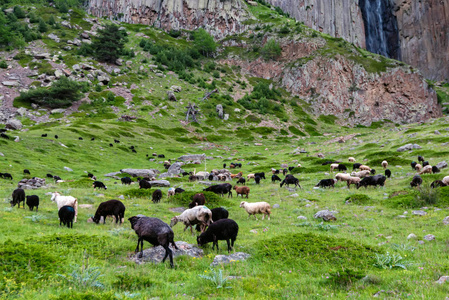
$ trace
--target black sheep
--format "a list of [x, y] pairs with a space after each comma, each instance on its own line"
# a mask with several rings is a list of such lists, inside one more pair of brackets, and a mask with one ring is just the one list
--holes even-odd
[[161, 245], [166, 251], [165, 255], [162, 261], [164, 263], [168, 255], [170, 260], [170, 265], [173, 269], [173, 255], [169, 245], [170, 243], [176, 249], [178, 249], [174, 241], [174, 235], [173, 231], [170, 226], [159, 219], [155, 218], [145, 217], [140, 217], [134, 216], [128, 219], [130, 221], [132, 229], [134, 229], [138, 237], [138, 241], [137, 246], [135, 252], [139, 252], [139, 244], [141, 249], [139, 257], [143, 257], [143, 241], [145, 240], [152, 244], [153, 246], [157, 246]]
[[63, 225], [67, 225], [68, 228], [73, 228], [73, 220], [75, 216], [75, 209], [71, 206], [64, 206], [59, 209], [58, 214], [60, 221], [60, 227], [62, 222]]
[[388, 169], [386, 169], [385, 172], [385, 176], [388, 178], [392, 177], [391, 176], [391, 171]]
[[334, 179], [323, 179], [314, 187], [321, 187], [323, 188], [330, 187], [328, 188], [333, 187], [333, 189], [336, 182], [336, 180]]
[[424, 161], [422, 165], [423, 167], [429, 165], [429, 162], [428, 161]]
[[132, 149], [133, 154], [134, 153], [136, 153], [138, 152], [134, 149]]
[[283, 175], [285, 176], [288, 172], [288, 171], [285, 167], [283, 170]]
[[91, 141], [94, 141], [96, 139], [93, 137], [92, 136]]
[[47, 137], [47, 134], [42, 134], [41, 137]]
[[87, 176], [89, 177], [87, 178], [92, 178], [95, 176], [93, 174], [89, 172]]
[[26, 196], [26, 203], [30, 210], [33, 211], [34, 207], [36, 207], [36, 212], [38, 211], [39, 201], [39, 197], [36, 195], [29, 195], [31, 196]]
[[436, 166], [432, 166], [432, 173], [439, 173], [440, 171], [440, 169]]
[[[246, 179], [244, 177], [240, 177], [236, 183], [239, 184], [239, 183], [244, 184], [246, 183]], [[260, 176], [259, 179], [260, 181]]]
[[376, 176], [367, 177], [363, 178], [358, 184], [357, 182], [357, 189], [358, 189], [363, 186], [366, 188], [371, 185], [374, 186], [381, 185], [379, 186], [384, 186], [386, 179], [387, 178], [383, 175], [374, 175]]
[[431, 183], [431, 188], [442, 187], [447, 186], [443, 181], [439, 180], [436, 180]]
[[162, 197], [162, 191], [159, 189], [158, 189], [154, 191], [152, 195], [152, 199], [153, 203], [159, 203]]
[[55, 135], [54, 138], [57, 139], [59, 138], [58, 135]]
[[205, 205], [206, 199], [203, 193], [198, 193], [194, 195], [193, 198], [192, 202], [189, 204], [189, 208], [193, 208], [193, 207], [201, 205]]
[[125, 213], [126, 208], [122, 202], [118, 200], [113, 199], [111, 200], [100, 203], [92, 220], [93, 221], [98, 224], [103, 216], [103, 224], [105, 224], [106, 218], [108, 215], [112, 215], [116, 218], [116, 223], [122, 224]]
[[290, 172], [296, 167], [290, 166], [292, 167], [288, 167], [288, 171]]
[[2, 177], [6, 179], [9, 178], [11, 180], [13, 180], [13, 178], [11, 174], [9, 173], [3, 173]]
[[285, 177], [285, 179], [280, 183], [280, 187], [282, 187], [285, 183], [288, 187], [289, 184], [293, 184], [298, 187], [301, 188], [301, 186], [299, 184], [299, 179], [295, 178], [293, 175], [289, 174]]
[[178, 194], [183, 193], [185, 190], [181, 188], [175, 188], [175, 195]]
[[417, 164], [415, 161], [412, 161], [411, 163], [411, 167], [414, 171]]
[[418, 155], [418, 161], [420, 162], [424, 162], [424, 158], [420, 155]]
[[0, 133], [0, 137], [4, 138], [5, 139], [10, 139], [10, 137], [4, 133], [2, 133], [4, 132]]
[[222, 198], [224, 194], [228, 194], [228, 198], [230, 195], [232, 198], [232, 185], [227, 183], [223, 183], [225, 184], [213, 185], [208, 187], [202, 190], [205, 191], [209, 191], [222, 196]]
[[[190, 175], [189, 177], [189, 181], [192, 182], [198, 180], [198, 177], [194, 175]], [[210, 177], [209, 175], [209, 179], [210, 181]]]
[[80, 140], [83, 140], [83, 138], [81, 137], [77, 138]]
[[108, 146], [113, 147], [113, 144], [111, 143], [108, 144], [110, 145]]
[[354, 163], [353, 166], [353, 170], [357, 169], [363, 164], [359, 163]]
[[23, 202], [23, 208], [25, 208], [25, 192], [23, 189], [19, 188], [17, 189], [15, 189], [12, 194], [12, 201], [10, 201], [11, 207], [14, 207], [17, 203], [19, 209], [20, 207], [20, 202]]
[[[208, 177], [209, 182], [210, 181], [213, 181], [214, 177], [213, 173], [212, 175], [211, 173]], [[195, 181], [195, 180], [193, 177], [192, 179], [191, 181]], [[192, 175], [194, 177], [197, 178], [196, 176]]]
[[276, 175], [272, 175], [271, 180], [272, 178], [272, 183], [275, 183], [277, 181], [282, 181], [280, 177]]
[[[219, 207], [211, 209], [212, 214], [212, 218], [213, 222], [215, 222], [222, 219], [227, 219], [229, 215], [229, 212], [225, 209], [221, 207]], [[200, 224], [197, 224], [196, 226], [196, 230], [201, 232], [201, 228]]]
[[226, 169], [227, 164], [225, 162], [223, 165], [223, 169]]
[[255, 183], [258, 184], [260, 184], [260, 179], [262, 179], [258, 176], [254, 176], [256, 177], [253, 179], [255, 179]]
[[347, 167], [343, 164], [339, 164], [337, 168], [339, 172], [340, 171], [347, 171]]
[[115, 144], [116, 143], [120, 143], [120, 141], [116, 139], [114, 139]]
[[410, 183], [411, 187], [417, 187], [421, 185], [423, 181], [421, 177], [419, 175], [415, 175]]
[[46, 176], [48, 178], [53, 178], [53, 175], [49, 173], [47, 173]]
[[93, 186], [94, 189], [98, 188], [100, 189], [102, 188], [106, 190], [107, 189], [107, 185], [106, 187], [103, 182], [99, 181], [94, 181], [92, 186]]
[[55, 182], [59, 180], [62, 180], [61, 177], [60, 177], [56, 175], [54, 177], [53, 175], [53, 180], [54, 178]]
[[28, 169], [24, 169], [23, 172], [25, 174], [26, 174], [30, 175], [30, 171]]
[[139, 181], [139, 188], [142, 189], [150, 189], [151, 187], [151, 186], [150, 182], [147, 181], [143, 179]]
[[376, 172], [376, 170], [375, 169], [371, 169], [370, 172], [373, 176]]
[[261, 173], [255, 173], [254, 176], [258, 176], [262, 179], [267, 179], [265, 177], [265, 173], [263, 172], [259, 172]]
[[237, 223], [231, 219], [221, 219], [209, 225], [206, 231], [197, 237], [197, 242], [200, 247], [210, 242], [213, 242], [212, 250], [216, 246], [219, 251], [218, 242], [220, 240], [226, 240], [228, 247], [228, 251], [229, 253], [234, 246], [234, 243], [237, 237], [239, 228]]
[[130, 177], [124, 177], [122, 178], [121, 179], [121, 183], [126, 185], [130, 185], [132, 181]]
[[156, 156], [158, 156], [158, 158], [165, 158], [165, 155], [164, 154], [160, 154]]

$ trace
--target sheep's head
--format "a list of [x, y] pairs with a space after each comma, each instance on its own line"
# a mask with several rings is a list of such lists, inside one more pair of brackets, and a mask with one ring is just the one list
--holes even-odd
[[197, 244], [200, 246], [204, 245], [203, 244], [201, 240], [201, 236], [197, 236]]
[[61, 195], [57, 192], [53, 192], [55, 193], [52, 193], [51, 201], [55, 201], [56, 197]]
[[247, 202], [246, 201], [242, 201], [240, 204], [241, 209], [243, 207], [244, 207]]
[[170, 223], [170, 227], [172, 227], [178, 223], [178, 219], [176, 216], [172, 218]]
[[237, 188], [237, 186], [234, 186], [233, 189], [236, 190]]
[[129, 220], [131, 224], [131, 228], [134, 229], [134, 227], [137, 222], [140, 218], [141, 217], [134, 216], [127, 219]]

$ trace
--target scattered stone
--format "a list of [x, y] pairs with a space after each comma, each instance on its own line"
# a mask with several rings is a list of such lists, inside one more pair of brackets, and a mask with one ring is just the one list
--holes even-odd
[[445, 225], [449, 225], [449, 216], [445, 217], [443, 220], [443, 224]]
[[337, 219], [334, 215], [334, 214], [339, 212], [334, 211], [324, 210], [322, 210], [318, 212], [314, 215], [314, 218], [321, 218], [325, 221], [337, 220]]
[[192, 155], [184, 155], [178, 158], [178, 160], [185, 162], [200, 160], [198, 161], [204, 161], [206, 159], [206, 155], [204, 154], [196, 154]]
[[235, 112], [239, 112], [242, 111], [238, 108], [235, 108], [234, 111]]
[[[139, 258], [140, 252], [135, 254], [130, 257], [130, 260], [135, 262], [139, 264], [150, 262], [155, 263], [160, 263], [165, 256], [166, 250], [161, 246], [149, 248], [144, 250], [142, 257]], [[170, 243], [169, 247], [173, 253], [173, 258], [183, 255], [187, 255], [192, 257], [199, 258], [203, 256], [203, 250], [191, 244], [181, 241], [177, 241], [176, 244], [178, 250], [174, 249]]]
[[303, 216], [298, 216], [297, 219], [302, 220], [307, 220], [307, 217]]
[[296, 193], [291, 195], [289, 196], [291, 197], [298, 197], [300, 196]]
[[413, 216], [414, 215], [423, 216], [427, 214], [427, 212], [420, 210], [415, 210], [417, 211], [412, 211]]
[[170, 182], [166, 180], [157, 180], [153, 181], [150, 181], [151, 187], [170, 187]]
[[173, 101], [177, 101], [176, 97], [173, 91], [167, 91], [167, 94], [168, 100]]
[[134, 177], [154, 177], [161, 172], [155, 169], [121, 169], [120, 172], [115, 173], [113, 176], [117, 175], [121, 173], [126, 173]]
[[48, 36], [48, 38], [52, 39], [53, 40], [58, 43], [60, 42], [60, 38], [55, 34], [54, 33], [50, 33]]
[[198, 181], [199, 184], [202, 184], [207, 186], [211, 186], [212, 184], [212, 182], [206, 181]]
[[171, 88], [170, 89], [174, 92], [181, 92], [182, 90], [183, 89], [179, 86], [171, 86]]
[[46, 186], [45, 181], [45, 179], [36, 177], [35, 177], [31, 179], [22, 179], [18, 184], [18, 188], [29, 189], [35, 189]]
[[415, 239], [418, 237], [414, 234], [412, 233], [408, 235], [407, 239]]
[[20, 86], [20, 83], [17, 81], [4, 81], [1, 83], [5, 86], [11, 86], [13, 87]]
[[436, 131], [435, 129], [434, 134], [438, 135], [442, 134], [437, 130]]
[[169, 208], [170, 211], [176, 213], [180, 213], [184, 212], [187, 208], [183, 207], [178, 207], [174, 208]]
[[441, 161], [443, 162], [440, 162], [436, 165], [438, 169], [442, 169], [448, 167], [448, 165], [446, 161]]
[[436, 283], [441, 284], [442, 284], [449, 280], [449, 276], [441, 276], [436, 282]]
[[211, 264], [211, 266], [216, 266], [220, 264], [227, 264], [229, 263], [243, 261], [251, 257], [251, 255], [243, 252], [238, 252], [228, 255], [219, 255], [215, 256], [214, 260]]
[[223, 119], [223, 106], [221, 104], [217, 104], [219, 105], [216, 105], [216, 112], [218, 113], [218, 117], [221, 119]]
[[72, 172], [73, 170], [71, 168], [64, 166], [64, 169], [69, 172]]
[[435, 239], [435, 236], [431, 234], [429, 234], [423, 237], [425, 238], [422, 239], [429, 241], [431, 241]]
[[411, 144], [407, 144], [398, 148], [397, 150], [398, 152], [402, 152], [411, 150], [416, 149], [421, 149], [422, 147], [417, 144], [413, 144], [409, 143]]
[[6, 126], [7, 129], [19, 130], [22, 129], [23, 125], [22, 124], [19, 120], [15, 119], [11, 119], [7, 121]]
[[54, 109], [49, 112], [52, 114], [65, 113], [66, 110], [61, 108], [59, 109]]
[[274, 204], [272, 208], [275, 209], [280, 208], [280, 205], [278, 204]]
[[425, 242], [421, 240], [419, 240], [418, 243], [422, 245], [426, 243]]
[[254, 143], [255, 146], [262, 146], [264, 144], [260, 143]]
[[4, 157], [4, 154], [0, 152], [0, 156]]

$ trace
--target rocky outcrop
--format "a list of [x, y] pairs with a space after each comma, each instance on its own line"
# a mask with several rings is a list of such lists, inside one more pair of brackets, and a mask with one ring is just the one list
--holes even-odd
[[153, 25], [167, 30], [174, 29], [182, 29], [193, 30], [200, 27], [204, 28], [217, 38], [221, 38], [230, 34], [239, 33], [247, 28], [242, 22], [247, 19], [248, 15], [241, 0], [165, 0], [89, 0], [88, 12], [98, 17], [105, 17], [114, 18], [120, 15], [119, 20], [128, 23]]

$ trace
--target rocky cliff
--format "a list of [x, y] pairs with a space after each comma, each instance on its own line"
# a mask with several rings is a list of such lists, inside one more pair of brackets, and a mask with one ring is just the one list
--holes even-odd
[[98, 17], [103, 17], [116, 18], [121, 21], [129, 23], [135, 23], [153, 25], [167, 30], [174, 29], [184, 29], [193, 30], [199, 27], [204, 28], [220, 39], [228, 34], [239, 33], [246, 29], [243, 21], [248, 18], [248, 14], [244, 9], [245, 5], [239, 0], [89, 0], [88, 12]]
[[[279, 7], [296, 19], [315, 29], [336, 37], [341, 37], [350, 42], [374, 52], [394, 58], [398, 58], [411, 65], [421, 70], [426, 77], [431, 79], [449, 81], [449, 51], [449, 5], [448, 1], [433, 0], [425, 1], [403, 0], [377, 0], [373, 1], [363, 0], [356, 1], [351, 0], [266, 0], [271, 4]], [[373, 40], [384, 38], [383, 45]], [[396, 38], [399, 38], [399, 50], [397, 44]], [[397, 23], [398, 33], [394, 31]], [[389, 46], [392, 49], [384, 49]]]

